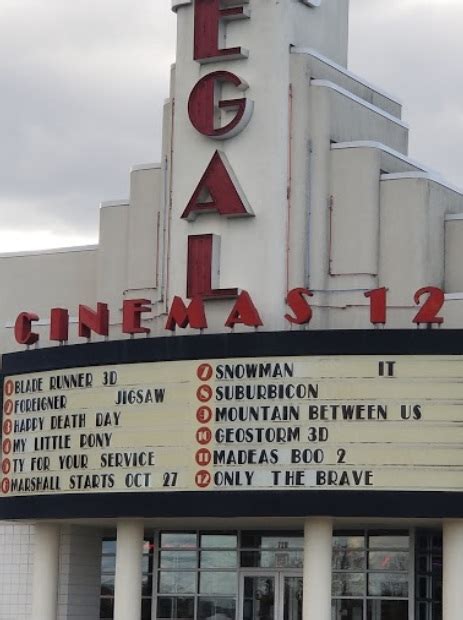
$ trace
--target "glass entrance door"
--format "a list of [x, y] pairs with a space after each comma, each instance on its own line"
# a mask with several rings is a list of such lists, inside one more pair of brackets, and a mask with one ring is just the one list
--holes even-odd
[[282, 575], [282, 584], [283, 592], [282, 601], [283, 605], [282, 620], [302, 620], [302, 609], [303, 581], [302, 576], [292, 576]]
[[241, 575], [240, 594], [240, 620], [302, 620], [302, 595], [303, 589], [302, 576], [269, 571], [268, 573], [250, 574]]
[[275, 615], [276, 581], [276, 575], [243, 575], [242, 580], [242, 602], [241, 606], [242, 612], [242, 620], [276, 620]]

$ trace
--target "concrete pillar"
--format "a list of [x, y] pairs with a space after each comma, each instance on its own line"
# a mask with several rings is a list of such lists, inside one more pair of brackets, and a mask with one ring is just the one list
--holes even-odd
[[58, 585], [59, 575], [59, 557], [60, 527], [49, 523], [39, 523], [35, 525], [34, 540], [34, 556], [33, 573], [32, 596], [32, 620], [56, 620], [57, 616]]
[[114, 620], [141, 620], [142, 569], [142, 558], [144, 534], [144, 526], [143, 521], [119, 521], [117, 528], [116, 566], [115, 585]]
[[331, 620], [332, 542], [332, 521], [327, 518], [309, 518], [304, 525], [304, 560], [303, 583], [303, 620]]
[[463, 520], [450, 520], [444, 522], [443, 531], [443, 620], [461, 620], [463, 612], [463, 589], [462, 585], [463, 567]]

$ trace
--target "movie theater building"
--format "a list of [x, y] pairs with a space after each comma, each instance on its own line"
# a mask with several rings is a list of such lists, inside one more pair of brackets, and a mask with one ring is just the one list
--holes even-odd
[[2, 355], [2, 460], [0, 510], [0, 620], [461, 620], [463, 612], [463, 194], [407, 155], [408, 131], [399, 101], [347, 70], [348, 0], [172, 0], [178, 21], [177, 54], [164, 114], [161, 162], [132, 167], [129, 199], [101, 203], [98, 245], [0, 256], [0, 340]]

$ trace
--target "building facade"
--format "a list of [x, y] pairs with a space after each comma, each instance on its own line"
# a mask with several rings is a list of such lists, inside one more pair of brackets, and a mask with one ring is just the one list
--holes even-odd
[[161, 163], [133, 166], [128, 200], [101, 203], [99, 245], [0, 256], [0, 312], [3, 390], [0, 519], [0, 620], [461, 620], [463, 560], [463, 393], [460, 386], [463, 373], [463, 195], [408, 155], [408, 128], [401, 118], [401, 103], [347, 70], [348, 0], [172, 0], [178, 23], [176, 62], [165, 107]]

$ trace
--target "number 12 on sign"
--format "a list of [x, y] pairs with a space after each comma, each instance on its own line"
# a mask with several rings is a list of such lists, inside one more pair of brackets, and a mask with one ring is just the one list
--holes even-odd
[[[438, 316], [445, 302], [445, 296], [443, 291], [436, 287], [428, 286], [420, 289], [416, 292], [413, 299], [416, 305], [422, 304], [418, 312], [413, 319], [413, 323], [418, 325], [423, 324], [431, 325], [434, 324], [441, 325], [444, 321], [443, 317]], [[363, 294], [370, 300], [370, 322], [375, 325], [387, 323], [387, 299], [388, 289], [384, 287], [368, 291]]]

